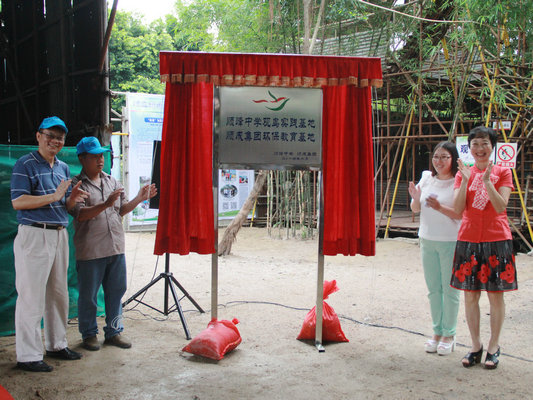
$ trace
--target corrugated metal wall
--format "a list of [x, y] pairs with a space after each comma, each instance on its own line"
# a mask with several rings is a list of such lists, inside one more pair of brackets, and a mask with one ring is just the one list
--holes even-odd
[[42, 117], [57, 115], [64, 119], [69, 129], [67, 144], [75, 144], [80, 137], [90, 135], [100, 136], [109, 120], [107, 62], [102, 73], [98, 68], [107, 21], [107, 6], [105, 0], [1, 0], [0, 29], [0, 143], [25, 144], [35, 144], [35, 131]]

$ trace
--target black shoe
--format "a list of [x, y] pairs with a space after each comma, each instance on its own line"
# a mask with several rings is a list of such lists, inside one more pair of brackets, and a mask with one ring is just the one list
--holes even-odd
[[21, 369], [22, 370], [33, 372], [51, 372], [53, 369], [53, 367], [45, 363], [44, 361], [40, 360], [41, 361], [25, 362], [17, 362], [17, 368]]
[[81, 358], [82, 354], [79, 353], [71, 350], [67, 347], [63, 349], [58, 351], [47, 351], [46, 354], [49, 357], [67, 360], [77, 360]]
[[483, 350], [483, 345], [480, 350], [476, 352], [470, 352], [466, 355], [465, 356], [462, 361], [462, 365], [466, 368], [468, 368], [480, 363], [481, 361]]
[[[498, 347], [498, 350], [493, 354], [487, 352], [485, 362], [485, 366], [484, 364], [485, 369], [491, 369], [489, 370], [495, 369], [497, 368], [499, 361], [498, 357], [500, 356], [500, 347]], [[486, 365], [487, 361], [494, 363], [491, 365]]]

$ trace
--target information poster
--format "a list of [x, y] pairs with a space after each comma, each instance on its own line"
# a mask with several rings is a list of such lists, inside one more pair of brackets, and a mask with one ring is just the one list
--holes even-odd
[[[237, 214], [246, 200], [254, 184], [254, 170], [219, 169], [219, 193], [218, 197], [219, 209], [219, 219], [233, 219]], [[251, 217], [253, 209], [248, 216]]]
[[456, 146], [460, 159], [462, 160], [464, 164], [468, 166], [472, 166], [474, 163], [474, 159], [470, 152], [470, 150], [468, 144], [468, 137], [466, 136], [457, 136], [456, 139]]
[[[127, 93], [126, 103], [129, 125], [128, 176], [129, 199], [134, 198], [142, 186], [151, 183], [153, 161], [152, 157], [153, 149], [153, 142], [161, 139], [164, 108], [164, 95], [133, 93]], [[157, 223], [158, 210], [149, 208], [149, 201], [143, 201], [128, 215], [129, 221], [129, 226], [149, 225]]]
[[[141, 187], [146, 184], [151, 183], [153, 164], [153, 141], [161, 140], [164, 109], [164, 95], [128, 93], [126, 102], [129, 125], [129, 149], [127, 162], [128, 166], [128, 177], [129, 199], [135, 197]], [[232, 219], [238, 212], [247, 198], [254, 184], [254, 170], [219, 170], [219, 219]], [[157, 222], [158, 210], [149, 208], [149, 201], [144, 201], [135, 208], [128, 216], [129, 226], [153, 225]]]

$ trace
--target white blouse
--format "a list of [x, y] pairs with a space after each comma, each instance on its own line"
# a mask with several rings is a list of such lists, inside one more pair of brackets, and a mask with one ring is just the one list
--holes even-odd
[[453, 208], [454, 184], [454, 178], [443, 180], [438, 179], [432, 176], [430, 171], [423, 171], [421, 179], [417, 185], [421, 190], [421, 196], [420, 201], [421, 205], [420, 220], [419, 237], [429, 240], [440, 241], [456, 241], [461, 222], [461, 220], [453, 219], [434, 209], [426, 205], [426, 199], [431, 195], [436, 195], [438, 201], [443, 205]]

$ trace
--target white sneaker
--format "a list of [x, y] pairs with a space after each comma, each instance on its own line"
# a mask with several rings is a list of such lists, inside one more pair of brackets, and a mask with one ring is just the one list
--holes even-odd
[[440, 341], [437, 348], [437, 351], [439, 355], [448, 355], [452, 353], [450, 352], [453, 352], [455, 348], [455, 336], [451, 342], [446, 342]]
[[438, 348], [439, 342], [433, 339], [430, 339], [426, 341], [424, 345], [425, 351], [428, 353], [436, 353]]

